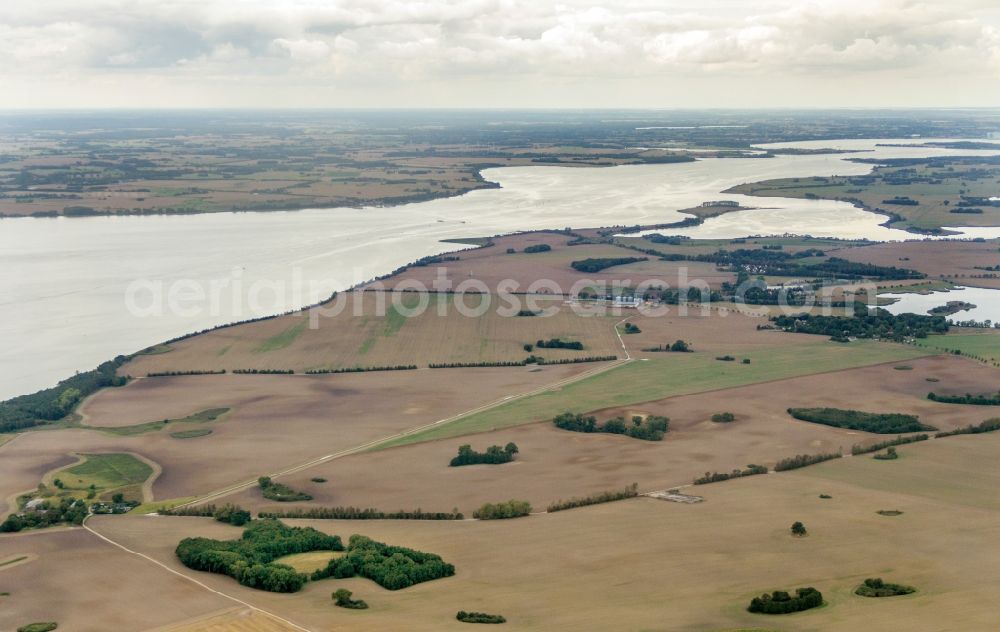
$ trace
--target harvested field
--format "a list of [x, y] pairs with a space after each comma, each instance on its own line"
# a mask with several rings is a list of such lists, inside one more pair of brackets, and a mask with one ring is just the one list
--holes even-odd
[[297, 629], [275, 618], [260, 612], [244, 608], [240, 608], [220, 614], [211, 616], [176, 626], [171, 626], [149, 632], [301, 632]]
[[71, 453], [133, 452], [163, 466], [152, 490], [157, 500], [197, 495], [413, 428], [575, 375], [595, 365], [548, 366], [533, 372], [526, 369], [429, 370], [381, 373], [312, 376], [226, 375], [140, 379], [125, 387], [101, 391], [82, 407], [92, 425], [120, 427], [165, 417], [178, 418], [214, 407], [232, 408], [223, 419], [213, 422], [213, 434], [192, 440], [177, 440], [164, 431], [120, 437], [94, 429], [76, 428], [28, 432], [0, 448], [0, 500], [36, 487], [45, 473], [76, 461]]
[[[307, 489], [315, 498], [308, 504], [271, 503], [250, 490], [226, 500], [265, 511], [279, 511], [294, 506], [369, 506], [388, 511], [419, 508], [429, 511], [447, 511], [455, 507], [467, 514], [481, 504], [511, 497], [530, 501], [538, 510], [553, 501], [621, 488], [637, 481], [640, 492], [666, 489], [689, 484], [707, 471], [727, 472], [754, 463], [772, 467], [778, 460], [789, 456], [843, 451], [849, 454], [853, 444], [867, 444], [892, 438], [792, 420], [785, 408], [809, 404], [833, 406], [843, 402], [842, 393], [849, 393], [852, 407], [869, 410], [895, 410], [919, 415], [921, 421], [947, 430], [991, 417], [982, 407], [939, 404], [925, 399], [926, 377], [932, 375], [976, 389], [995, 379], [996, 370], [956, 358], [944, 356], [911, 361], [911, 371], [897, 371], [890, 364], [789, 379], [600, 410], [593, 413], [602, 421], [618, 415], [653, 414], [670, 417], [670, 430], [661, 442], [637, 441], [617, 435], [573, 433], [556, 428], [548, 421], [350, 456], [280, 479], [295, 489]], [[513, 462], [499, 467], [486, 465], [449, 468], [448, 461], [465, 442], [478, 448], [514, 441], [520, 450]], [[737, 412], [737, 420], [727, 424], [712, 423], [710, 417], [723, 409]], [[327, 485], [313, 485], [308, 480], [316, 475], [330, 480]], [[566, 405], [580, 411], [580, 403]], [[878, 383], [879, 389], [865, 388]]]
[[[680, 271], [685, 268], [686, 279], [703, 279], [716, 289], [724, 281], [734, 281], [734, 273], [717, 271], [712, 263], [659, 261], [656, 256], [648, 256], [649, 260], [611, 267], [596, 273], [581, 273], [571, 267], [571, 262], [591, 258], [647, 257], [642, 253], [610, 244], [566, 245], [572, 238], [561, 234], [538, 232], [494, 238], [492, 246], [454, 253], [459, 261], [445, 261], [423, 267], [414, 267], [381, 282], [381, 287], [394, 288], [403, 283], [418, 283], [430, 288], [443, 269], [446, 278], [455, 286], [470, 278], [482, 281], [494, 292], [502, 281], [512, 280], [518, 284], [513, 292], [523, 293], [529, 290], [545, 293], [569, 293], [576, 283], [581, 290], [591, 282], [605, 282], [610, 289], [616, 281], [622, 286], [634, 286], [654, 279], [675, 288], [678, 284]], [[551, 251], [525, 254], [524, 248], [540, 244], [550, 245]], [[547, 282], [532, 289], [532, 284], [541, 281]], [[654, 245], [644, 241], [640, 246], [649, 247]], [[508, 248], [516, 249], [516, 253], [507, 253]]]
[[[454, 423], [416, 433], [388, 442], [385, 446], [401, 445], [426, 440], [451, 437], [548, 419], [565, 410], [580, 412], [613, 406], [623, 406], [683, 394], [720, 390], [754, 383], [781, 380], [809, 373], [822, 373], [919, 357], [927, 352], [912, 347], [885, 343], [861, 342], [845, 345], [823, 341], [818, 337], [802, 335], [808, 342], [786, 346], [763, 347], [745, 355], [753, 360], [751, 364], [717, 361], [715, 353], [705, 351], [690, 353], [657, 353], [649, 359], [640, 359], [558, 389], [523, 398], [483, 411], [472, 414]], [[777, 341], [797, 335], [763, 331]]]
[[[297, 314], [215, 331], [173, 344], [170, 353], [140, 356], [121, 368], [122, 373], [141, 377], [150, 372], [219, 369], [293, 369], [300, 372], [312, 369], [414, 365], [424, 367], [432, 363], [523, 361], [529, 354], [523, 345], [555, 337], [583, 342], [584, 350], [547, 349], [536, 354], [551, 360], [621, 354], [621, 348], [613, 330], [613, 318], [577, 316], [558, 301], [539, 301], [542, 307], [553, 304], [561, 309], [552, 317], [522, 317], [498, 315], [497, 309], [504, 306], [496, 297], [486, 299], [479, 295], [465, 296], [463, 307], [456, 304], [457, 298], [446, 295], [431, 295], [423, 313], [408, 317], [409, 310], [420, 306], [417, 296], [368, 292], [341, 294], [344, 308], [338, 315], [320, 317], [317, 329], [308, 327], [308, 314]], [[475, 313], [484, 299], [489, 307], [481, 316]]]
[[992, 266], [1000, 263], [1000, 254], [997, 250], [997, 240], [982, 242], [958, 241], [914, 241], [899, 243], [883, 243], [857, 248], [830, 250], [829, 255], [860, 262], [870, 263], [882, 266], [895, 266], [918, 270], [933, 278], [944, 278], [965, 285], [1000, 289], [1000, 276], [979, 270], [974, 266]]
[[4, 568], [0, 574], [0, 590], [12, 593], [0, 601], [0, 630], [12, 630], [33, 621], [57, 621], [61, 630], [91, 632], [146, 630], [187, 618], [202, 617], [233, 603], [168, 573], [148, 562], [119, 550], [82, 529], [63, 529], [50, 531], [0, 536], [0, 560], [13, 554], [33, 556], [33, 561]]
[[[437, 553], [456, 565], [456, 576], [391, 593], [361, 579], [317, 582], [291, 597], [244, 589], [226, 578], [200, 573], [198, 579], [315, 629], [364, 624], [366, 630], [416, 630], [466, 629], [453, 620], [458, 609], [503, 613], [507, 628], [520, 630], [599, 629], [710, 630], [774, 627], [773, 620], [745, 612], [749, 599], [760, 592], [793, 586], [814, 586], [823, 592], [827, 607], [780, 619], [780, 629], [793, 632], [875, 629], [991, 629], [994, 613], [978, 606], [1000, 596], [993, 577], [1000, 560], [998, 513], [982, 504], [992, 494], [993, 485], [977, 486], [972, 493], [981, 500], [957, 504], [949, 493], [929, 489], [923, 496], [875, 489], [862, 484], [816, 476], [816, 472], [835, 469], [847, 472], [867, 465], [863, 459], [843, 459], [803, 470], [698, 487], [707, 501], [692, 505], [642, 498], [508, 521], [421, 522], [401, 521], [293, 521], [344, 536], [358, 532], [381, 540]], [[94, 521], [100, 531], [179, 569], [172, 549], [183, 536], [231, 537], [235, 530], [201, 518], [148, 519], [129, 517]], [[907, 448], [916, 467], [926, 467], [940, 477], [963, 479], [977, 476], [979, 462], [966, 462], [959, 450], [935, 464], [922, 455], [939, 447], [937, 440]], [[870, 575], [920, 586], [919, 593], [894, 600], [864, 600], [851, 594], [858, 583]], [[372, 606], [360, 616], [330, 608], [329, 594], [333, 587], [346, 587]], [[982, 453], [1000, 457], [1000, 436], [962, 438], [980, 442]], [[788, 538], [788, 525], [799, 519], [808, 527], [810, 538]], [[612, 581], [611, 570], [628, 567], [634, 580]], [[874, 512], [888, 506], [905, 512], [890, 521]], [[844, 474], [842, 478], [869, 479], [865, 474]], [[818, 500], [820, 492], [832, 495], [832, 500]], [[960, 523], [962, 537], [954, 537]]]

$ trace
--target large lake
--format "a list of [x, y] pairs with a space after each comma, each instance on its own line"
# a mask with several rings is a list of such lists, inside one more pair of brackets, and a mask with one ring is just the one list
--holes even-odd
[[[779, 146], [860, 149], [867, 153], [782, 156], [769, 159], [706, 159], [690, 163], [603, 168], [527, 167], [488, 169], [483, 176], [502, 185], [457, 197], [388, 208], [344, 209], [180, 216], [7, 219], [0, 222], [0, 398], [37, 390], [120, 353], [129, 353], [174, 336], [224, 323], [296, 308], [425, 255], [456, 248], [439, 240], [531, 229], [670, 222], [683, 218], [677, 211], [708, 200], [731, 199], [759, 209], [723, 215], [681, 232], [694, 237], [737, 237], [751, 234], [792, 233], [887, 240], [915, 238], [910, 234], [878, 226], [884, 219], [845, 203], [719, 194], [733, 185], [772, 178], [864, 174], [871, 166], [844, 161], [851, 157], [910, 157], [944, 155], [992, 155], [1000, 152], [909, 147], [876, 147], [876, 143], [917, 143], [921, 140], [854, 140], [785, 143]], [[186, 311], [137, 316], [126, 307], [127, 289], [138, 281], [175, 288]], [[969, 236], [1000, 236], [1000, 228], [962, 230]], [[182, 300], [200, 287], [210, 297], [203, 300]], [[262, 280], [270, 284], [259, 295], [248, 295]], [[173, 283], [187, 279], [187, 288]]]

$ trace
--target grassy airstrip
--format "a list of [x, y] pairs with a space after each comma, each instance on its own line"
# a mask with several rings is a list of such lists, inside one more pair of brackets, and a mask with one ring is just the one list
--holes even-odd
[[377, 446], [383, 448], [492, 430], [546, 419], [566, 410], [584, 412], [601, 408], [626, 405], [678, 395], [700, 392], [823, 372], [840, 370], [925, 356], [927, 351], [901, 345], [860, 341], [847, 345], [818, 341], [812, 344], [769, 348], [750, 353], [751, 364], [717, 361], [714, 354], [697, 352], [661, 354], [667, 357], [633, 361], [559, 389], [519, 399], [460, 419], [450, 423], [395, 439]]

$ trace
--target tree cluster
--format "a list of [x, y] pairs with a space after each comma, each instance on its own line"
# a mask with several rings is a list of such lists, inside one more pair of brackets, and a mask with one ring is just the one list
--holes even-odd
[[228, 504], [218, 507], [212, 503], [199, 506], [163, 509], [158, 511], [158, 515], [175, 516], [188, 516], [211, 517], [218, 521], [237, 526], [243, 526], [252, 520], [251, 513], [239, 506]]
[[855, 316], [849, 317], [804, 314], [796, 315], [782, 315], [772, 318], [775, 325], [789, 332], [827, 335], [840, 341], [845, 341], [850, 338], [877, 338], [900, 342], [910, 338], [926, 338], [929, 334], [946, 333], [950, 325], [943, 316], [928, 316], [909, 313], [894, 315], [880, 307], [870, 312], [865, 305], [856, 304]]
[[457, 456], [452, 459], [449, 464], [452, 467], [479, 464], [501, 464], [510, 462], [519, 451], [517, 445], [511, 442], [504, 447], [497, 445], [489, 446], [485, 452], [478, 452], [473, 450], [468, 443], [459, 447]]
[[546, 252], [552, 250], [551, 246], [547, 244], [533, 244], [535, 245], [530, 245], [524, 248], [523, 252], [528, 254]]
[[57, 503], [47, 500], [33, 510], [19, 514], [10, 514], [0, 525], [0, 532], [17, 532], [27, 529], [47, 528], [54, 525], [66, 523], [80, 525], [89, 513], [86, 502], [82, 500], [69, 498], [63, 498]]
[[583, 350], [584, 348], [583, 344], [578, 341], [573, 341], [563, 340], [559, 338], [552, 338], [548, 340], [539, 340], [534, 344], [538, 348], [564, 349], [577, 350]]
[[877, 598], [904, 595], [916, 592], [916, 588], [910, 586], [885, 582], [880, 578], [868, 578], [855, 590], [855, 594], [860, 596]]
[[895, 413], [872, 413], [854, 410], [830, 408], [790, 408], [786, 411], [794, 418], [805, 421], [830, 426], [880, 434], [904, 433], [924, 431], [933, 431], [937, 428], [920, 423], [918, 417], [914, 415]]
[[589, 258], [582, 260], [571, 262], [571, 267], [579, 272], [590, 273], [595, 273], [611, 267], [644, 261], [648, 260], [648, 257], [620, 257], [616, 258]]
[[802, 611], [820, 606], [823, 602], [822, 594], [813, 587], [798, 588], [794, 597], [784, 591], [775, 591], [769, 594], [765, 593], [759, 597], [755, 597], [751, 602], [748, 611], [753, 613], [772, 614], [787, 614]]
[[332, 598], [335, 602], [336, 606], [349, 609], [368, 609], [368, 604], [363, 600], [355, 600], [351, 598], [353, 594], [352, 591], [345, 589], [338, 589], [332, 594]]
[[177, 545], [176, 554], [182, 563], [191, 569], [228, 575], [244, 586], [274, 592], [297, 592], [309, 578], [286, 565], [273, 563], [275, 559], [288, 555], [317, 551], [344, 551], [340, 536], [331, 536], [307, 527], [290, 527], [275, 520], [256, 520], [248, 526], [240, 539], [223, 541], [206, 538], [185, 538]]
[[565, 412], [554, 418], [553, 422], [557, 428], [575, 432], [619, 434], [642, 440], [653, 441], [658, 441], [662, 440], [669, 427], [669, 419], [663, 416], [649, 415], [644, 419], [639, 416], [633, 416], [629, 424], [624, 417], [619, 416], [600, 424], [593, 415], [586, 416], [577, 413]]
[[440, 556], [407, 548], [388, 545], [360, 535], [352, 535], [349, 540], [346, 556], [330, 561], [326, 567], [312, 573], [311, 580], [318, 580], [331, 577], [340, 579], [357, 576], [369, 579], [389, 590], [398, 590], [423, 582], [454, 575], [455, 570], [453, 565], [443, 561]]
[[513, 500], [514, 499], [505, 502], [493, 503], [486, 503], [472, 513], [474, 518], [482, 520], [507, 519], [520, 517], [529, 515], [531, 511], [531, 505], [527, 501]]
[[306, 493], [294, 490], [283, 484], [273, 482], [270, 477], [265, 476], [258, 479], [258, 483], [264, 497], [267, 499], [280, 502], [288, 502], [307, 501], [312, 500], [312, 496]]

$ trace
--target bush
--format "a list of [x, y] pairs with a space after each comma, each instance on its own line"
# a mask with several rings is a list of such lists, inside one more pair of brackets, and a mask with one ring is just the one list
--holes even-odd
[[624, 326], [623, 334], [636, 334], [641, 333], [641, 329], [636, 325], [627, 321]]
[[861, 411], [830, 408], [789, 408], [788, 413], [796, 419], [830, 426], [880, 434], [901, 433], [936, 430], [936, 428], [919, 422], [918, 417], [914, 415], [894, 413], [870, 413]]
[[791, 533], [796, 536], [803, 536], [807, 534], [807, 531], [802, 522], [797, 521], [792, 524], [790, 528]]
[[39, 622], [33, 623], [18, 628], [16, 632], [50, 632], [58, 628], [58, 624], [55, 622]]
[[456, 615], [456, 620], [467, 623], [494, 624], [501, 624], [506, 622], [505, 616], [476, 612], [459, 611]]
[[264, 498], [280, 502], [288, 502], [307, 501], [312, 500], [312, 496], [306, 493], [296, 491], [283, 484], [273, 482], [270, 477], [263, 476], [258, 479], [259, 486], [262, 491]]
[[735, 414], [728, 412], [724, 412], [722, 413], [717, 413], [712, 415], [711, 421], [718, 423], [729, 423], [735, 421]]
[[777, 591], [754, 598], [748, 608], [748, 612], [767, 614], [787, 614], [802, 611], [820, 606], [823, 602], [822, 594], [813, 587], [797, 588], [795, 598], [784, 591]]
[[894, 460], [899, 458], [898, 454], [895, 447], [889, 447], [885, 453], [874, 454], [873, 458], [879, 460]]
[[519, 451], [517, 445], [511, 442], [502, 448], [498, 445], [489, 446], [486, 451], [481, 453], [473, 450], [470, 445], [466, 444], [459, 447], [457, 456], [450, 461], [449, 465], [453, 467], [477, 464], [501, 464], [510, 462]]
[[494, 504], [488, 502], [472, 513], [474, 518], [482, 520], [507, 519], [521, 517], [529, 515], [531, 511], [531, 505], [527, 501], [511, 500]]
[[670, 352], [690, 352], [692, 351], [689, 344], [682, 340], [676, 340], [670, 347]]
[[889, 583], [884, 582], [881, 578], [868, 578], [855, 590], [855, 594], [862, 596], [878, 598], [896, 596], [910, 594], [917, 591], [911, 586]]
[[352, 591], [345, 589], [337, 589], [331, 596], [334, 601], [336, 606], [351, 609], [367, 609], [368, 605], [364, 600], [352, 600]]

